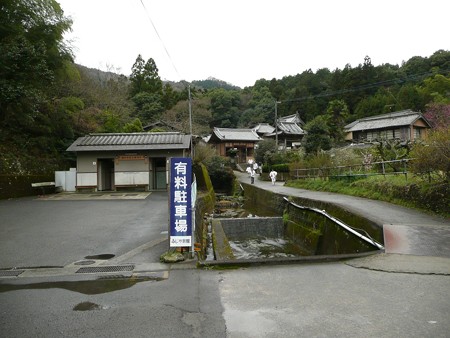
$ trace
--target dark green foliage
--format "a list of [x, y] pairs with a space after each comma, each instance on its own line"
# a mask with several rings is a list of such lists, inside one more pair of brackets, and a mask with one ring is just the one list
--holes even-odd
[[257, 148], [255, 152], [255, 161], [258, 163], [268, 163], [275, 153], [275, 151], [276, 145], [274, 140], [270, 139], [266, 139], [259, 142]]
[[240, 90], [240, 88], [221, 80], [213, 78], [209, 78], [205, 80], [201, 80], [191, 81], [194, 86], [202, 88], [206, 90], [210, 90], [220, 88], [227, 90]]
[[331, 139], [333, 140], [335, 144], [344, 140], [344, 134], [343, 129], [346, 123], [345, 122], [348, 117], [349, 113], [348, 108], [346, 104], [343, 100], [334, 100], [329, 102], [327, 109], [327, 123], [329, 130]]
[[153, 122], [157, 121], [159, 117], [164, 110], [162, 99], [161, 95], [145, 92], [141, 92], [132, 97], [132, 101], [134, 102], [136, 109], [136, 114], [142, 121], [146, 122]]
[[140, 54], [138, 56], [132, 68], [132, 73], [130, 76], [131, 85], [130, 90], [130, 96], [132, 97], [139, 93], [144, 92], [156, 94], [162, 94], [162, 82], [159, 76], [157, 67], [155, 61], [151, 58], [145, 62]]
[[169, 108], [174, 104], [175, 100], [174, 93], [166, 87], [164, 93], [162, 82], [159, 76], [157, 67], [155, 61], [151, 58], [145, 63], [140, 54], [138, 56], [132, 68], [132, 73], [130, 77], [130, 96], [135, 106], [135, 116], [139, 117], [144, 123], [156, 122], [164, 110]]
[[246, 128], [253, 127], [259, 123], [269, 122], [273, 125], [275, 121], [275, 115], [274, 110], [275, 104], [275, 100], [271, 94], [268, 87], [256, 87], [251, 90], [251, 94], [250, 99], [246, 105], [248, 108], [244, 110], [242, 114], [239, 119], [239, 126]]
[[211, 91], [209, 95], [211, 99], [210, 109], [211, 109], [212, 120], [210, 123], [210, 127], [236, 128], [239, 120], [239, 108], [241, 103], [239, 94], [237, 91], [233, 91], [222, 89], [215, 89], [217, 90]]
[[143, 132], [143, 127], [141, 122], [138, 117], [132, 121], [125, 124], [122, 130], [122, 132], [127, 133]]
[[214, 188], [215, 192], [224, 192], [231, 193], [232, 187], [233, 187], [234, 175], [229, 159], [218, 156], [213, 156], [207, 161], [206, 166]]
[[315, 153], [321, 150], [327, 150], [331, 149], [331, 140], [327, 118], [327, 117], [322, 115], [317, 117], [311, 121], [306, 124], [305, 129], [307, 132], [306, 140], [304, 144], [305, 150], [307, 154]]
[[49, 182], [54, 181], [54, 173], [44, 175], [8, 175], [0, 174], [0, 199], [15, 198], [34, 195], [41, 195], [39, 194], [54, 192], [54, 187], [47, 187], [43, 189], [41, 188], [34, 188], [30, 185], [33, 183], [42, 182]]
[[[15, 156], [14, 162], [19, 165], [21, 171], [28, 172], [27, 168], [22, 163], [28, 162], [28, 157], [38, 156], [42, 162], [41, 171], [54, 169], [55, 159], [73, 137], [72, 124], [70, 117], [63, 114], [52, 102], [55, 86], [61, 81], [66, 79], [67, 64], [73, 60], [70, 52], [63, 42], [63, 35], [70, 27], [71, 21], [63, 16], [63, 12], [57, 2], [52, 0], [37, 1], [8, 0], [2, 2], [0, 6], [0, 149], [4, 161], [11, 151]], [[3, 166], [1, 172], [10, 172], [11, 166]]]
[[289, 164], [274, 164], [271, 166], [271, 170], [272, 169], [280, 173], [282, 173], [280, 172], [288, 173], [290, 169], [289, 168]]

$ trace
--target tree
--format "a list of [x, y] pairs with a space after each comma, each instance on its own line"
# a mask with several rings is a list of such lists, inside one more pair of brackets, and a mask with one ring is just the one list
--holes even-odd
[[438, 103], [431, 103], [427, 105], [426, 110], [424, 116], [434, 129], [448, 129], [450, 126], [450, 104]]
[[136, 114], [140, 119], [146, 123], [157, 120], [160, 116], [164, 109], [163, 105], [161, 101], [161, 96], [157, 94], [145, 92], [140, 92], [133, 97], [132, 100], [134, 102], [136, 109]]
[[166, 83], [163, 88], [162, 103], [166, 111], [170, 109], [174, 106], [176, 105], [180, 98], [180, 94], [178, 92], [174, 91], [171, 85], [167, 83]]
[[2, 0], [0, 4], [0, 153], [4, 156], [14, 156], [20, 173], [45, 173], [56, 169], [68, 142], [73, 138], [73, 127], [70, 115], [65, 115], [65, 111], [59, 108], [55, 89], [58, 84], [69, 78], [67, 72], [73, 71], [71, 50], [65, 45], [63, 37], [65, 32], [71, 29], [71, 20], [65, 17], [58, 3], [53, 0]]
[[433, 102], [438, 103], [449, 104], [450, 102], [449, 93], [450, 95], [450, 78], [444, 76], [437, 73], [435, 76], [427, 78], [424, 80], [422, 85], [418, 91], [422, 94], [427, 102]]
[[276, 143], [275, 145], [275, 140], [271, 139], [266, 139], [259, 142], [258, 141], [258, 146], [255, 152], [255, 161], [258, 163], [262, 163], [266, 164], [269, 163], [271, 158], [272, 158], [275, 153]]
[[141, 122], [138, 117], [132, 121], [127, 123], [126, 123], [124, 127], [123, 128], [123, 132], [126, 133], [141, 132], [143, 131], [143, 127]]
[[329, 134], [332, 139], [336, 144], [344, 140], [344, 134], [343, 129], [345, 125], [346, 119], [348, 118], [349, 112], [348, 108], [346, 104], [343, 100], [334, 100], [329, 102], [327, 110], [327, 122], [329, 129]]
[[151, 58], [145, 62], [140, 54], [139, 54], [132, 68], [132, 73], [130, 76], [131, 85], [130, 92], [131, 98], [138, 94], [142, 92], [146, 92], [148, 93], [162, 95], [162, 82], [159, 76], [157, 67], [155, 61]]
[[116, 114], [110, 111], [105, 111], [103, 114], [105, 118], [101, 132], [108, 133], [117, 133], [121, 131], [121, 124], [120, 117]]
[[254, 126], [258, 123], [262, 123], [264, 122], [273, 124], [275, 119], [274, 112], [274, 106], [275, 100], [272, 96], [271, 93], [267, 87], [259, 87], [253, 89], [251, 93], [251, 98], [247, 105], [249, 108], [244, 111], [241, 115], [239, 119], [239, 125], [243, 127], [250, 127]]
[[327, 121], [327, 116], [319, 115], [311, 121], [305, 125], [305, 129], [307, 132], [305, 143], [304, 145], [306, 154], [312, 154], [316, 153], [321, 150], [327, 150], [331, 149], [331, 139], [329, 131], [329, 127]]
[[436, 130], [430, 134], [424, 143], [416, 143], [411, 153], [411, 157], [415, 159], [412, 163], [412, 169], [414, 173], [427, 177], [432, 174], [442, 182], [448, 184], [450, 177], [450, 128], [449, 127]]
[[236, 91], [221, 89], [217, 89], [210, 92], [211, 103], [210, 108], [211, 108], [212, 120], [210, 123], [210, 127], [216, 127], [235, 128], [239, 119], [239, 114], [240, 97], [238, 92]]
[[[146, 123], [156, 120], [164, 110], [164, 106], [172, 104], [169, 96], [166, 96], [166, 102], [164, 102], [162, 82], [158, 74], [158, 69], [153, 59], [151, 57], [145, 64], [141, 55], [138, 56], [132, 68], [132, 73], [130, 77], [131, 84], [130, 91], [131, 98], [135, 105], [135, 115]], [[169, 94], [167, 87], [165, 92]]]
[[63, 34], [70, 29], [72, 22], [64, 16], [59, 4], [53, 0], [4, 0], [0, 6], [0, 122], [4, 125], [14, 129], [19, 123], [23, 126], [30, 126], [40, 113], [39, 108], [47, 99], [47, 95], [58, 76], [64, 73], [65, 64], [72, 61], [71, 51], [63, 42]]

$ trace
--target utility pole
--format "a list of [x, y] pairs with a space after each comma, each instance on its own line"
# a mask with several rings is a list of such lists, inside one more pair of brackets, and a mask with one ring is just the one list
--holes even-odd
[[277, 105], [282, 102], [280, 101], [275, 101], [275, 132], [276, 148], [276, 153], [278, 153], [278, 126], [277, 121], [278, 123], [277, 110]]
[[191, 158], [193, 158], [193, 141], [192, 118], [192, 109], [191, 98], [190, 83], [188, 86], [188, 98], [189, 116], [190, 131], [191, 139]]

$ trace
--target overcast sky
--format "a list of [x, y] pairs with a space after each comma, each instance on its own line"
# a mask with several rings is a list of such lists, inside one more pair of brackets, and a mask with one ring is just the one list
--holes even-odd
[[449, 23], [450, 1], [444, 0], [274, 0], [114, 0], [58, 0], [66, 15], [73, 19], [73, 31], [65, 37], [71, 42], [75, 56], [75, 62], [88, 67], [119, 72], [130, 76], [132, 66], [139, 54], [146, 60], [154, 58], [162, 80], [202, 80], [211, 76], [241, 87], [253, 85], [257, 79], [270, 79], [299, 74], [308, 69], [315, 71], [320, 68], [343, 69], [347, 63], [354, 67], [363, 62], [367, 54], [375, 65], [386, 63], [399, 64], [414, 56], [428, 57], [439, 49], [450, 50], [450, 32]]

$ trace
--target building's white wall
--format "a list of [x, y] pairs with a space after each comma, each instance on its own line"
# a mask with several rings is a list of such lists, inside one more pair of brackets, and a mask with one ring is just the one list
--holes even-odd
[[97, 173], [77, 173], [77, 186], [81, 187], [86, 186], [97, 186]]
[[148, 171], [144, 171], [146, 172], [115, 172], [115, 185], [117, 186], [138, 185], [148, 185], [149, 183], [149, 175]]

